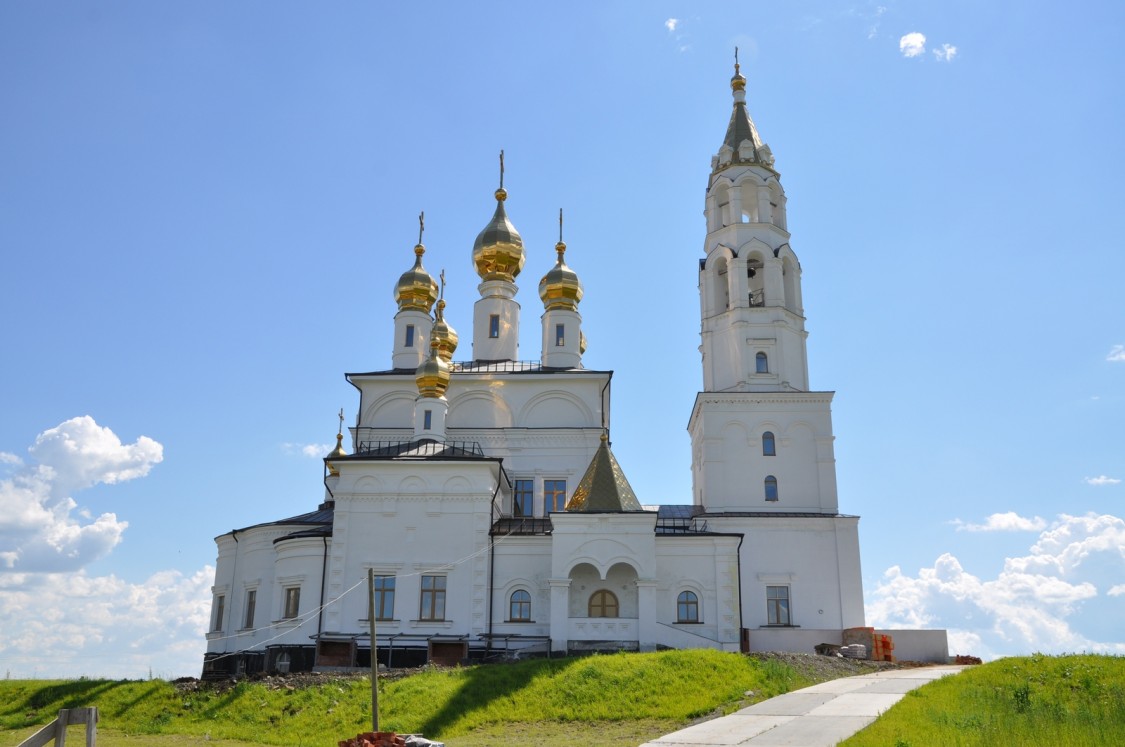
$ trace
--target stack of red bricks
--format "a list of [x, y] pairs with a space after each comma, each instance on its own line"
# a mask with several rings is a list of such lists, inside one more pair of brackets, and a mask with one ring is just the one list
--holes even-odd
[[894, 646], [892, 636], [886, 635], [873, 634], [873, 649], [870, 650], [870, 659], [877, 661], [895, 662], [896, 660], [893, 654]]
[[858, 627], [843, 630], [843, 643], [847, 645], [859, 643], [866, 646], [868, 660], [894, 662], [896, 659], [893, 653], [894, 648], [892, 636], [876, 634], [874, 627]]
[[338, 742], [338, 747], [405, 747], [406, 743], [405, 738], [393, 732], [366, 732], [357, 735], [354, 739], [349, 739]]

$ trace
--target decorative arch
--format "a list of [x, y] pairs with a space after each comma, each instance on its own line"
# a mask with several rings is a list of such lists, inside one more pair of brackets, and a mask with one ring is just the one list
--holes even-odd
[[353, 492], [360, 493], [378, 493], [383, 492], [384, 486], [383, 481], [376, 477], [371, 475], [364, 475], [356, 480], [352, 487]]
[[575, 395], [564, 390], [551, 390], [532, 397], [520, 410], [516, 421], [520, 427], [592, 427], [598, 424], [593, 413], [585, 402]]
[[511, 411], [506, 402], [491, 391], [478, 389], [463, 392], [451, 400], [446, 420], [447, 428], [497, 428], [510, 427], [513, 423]]
[[409, 475], [400, 481], [395, 492], [403, 494], [416, 494], [429, 492], [429, 486], [427, 482], [417, 475]]
[[444, 493], [468, 493], [472, 491], [472, 486], [468, 479], [460, 475], [456, 475], [449, 478], [444, 484], [442, 489]]
[[417, 392], [401, 390], [383, 395], [368, 406], [363, 414], [362, 425], [368, 427], [391, 428], [413, 428], [414, 420], [414, 402], [417, 396]]

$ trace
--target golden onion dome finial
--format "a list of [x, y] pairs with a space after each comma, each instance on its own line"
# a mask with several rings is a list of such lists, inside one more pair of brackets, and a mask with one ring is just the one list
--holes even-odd
[[438, 294], [438, 284], [423, 267], [422, 260], [425, 249], [422, 240], [424, 229], [424, 211], [419, 214], [419, 239], [414, 251], [416, 258], [412, 268], [401, 275], [395, 287], [394, 298], [399, 307], [399, 311], [412, 310], [423, 311], [428, 314], [437, 298]]
[[336, 447], [326, 455], [328, 470], [330, 475], [335, 476], [339, 474], [337, 468], [332, 464], [331, 460], [347, 456], [347, 454], [342, 445], [343, 438], [342, 431], [344, 419], [344, 413], [342, 407], [338, 415], [340, 424], [336, 438], [337, 440]]
[[419, 367], [416, 372], [416, 382], [420, 396], [431, 398], [441, 398], [447, 389], [450, 381], [450, 366], [439, 354], [439, 341], [431, 334], [429, 356]]
[[740, 74], [740, 66], [738, 58], [738, 48], [736, 45], [735, 50], [735, 72], [731, 79], [731, 87], [734, 92], [744, 91], [746, 84], [746, 78]]
[[431, 335], [438, 341], [438, 354], [446, 363], [450, 363], [458, 344], [458, 336], [455, 330], [444, 320], [444, 310], [446, 306], [444, 299], [445, 273], [444, 269], [439, 273], [440, 283], [440, 292], [439, 299], [436, 305], [435, 321], [432, 327]]
[[478, 235], [474, 244], [472, 258], [477, 272], [483, 281], [498, 280], [513, 282], [524, 266], [525, 258], [522, 238], [506, 215], [504, 204], [508, 194], [503, 186], [504, 170], [504, 159], [502, 149], [500, 155], [500, 186], [494, 194], [497, 201], [497, 205], [493, 218]]
[[557, 252], [557, 264], [543, 276], [539, 284], [539, 294], [546, 310], [557, 309], [577, 310], [577, 306], [583, 296], [583, 289], [577, 274], [567, 266], [564, 260], [564, 255], [567, 247], [562, 238], [563, 212], [560, 207], [559, 218], [559, 240], [555, 247]]

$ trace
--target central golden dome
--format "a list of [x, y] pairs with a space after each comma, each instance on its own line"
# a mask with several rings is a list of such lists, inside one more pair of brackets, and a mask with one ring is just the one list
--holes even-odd
[[539, 284], [539, 294], [546, 310], [559, 309], [577, 310], [577, 305], [583, 296], [583, 289], [577, 274], [566, 265], [564, 259], [566, 244], [560, 240], [555, 246], [559, 256], [556, 265], [544, 275]]
[[478, 235], [474, 244], [472, 258], [477, 272], [483, 281], [500, 280], [513, 282], [524, 266], [525, 258], [522, 238], [508, 218], [504, 208], [504, 202], [508, 194], [502, 187], [496, 191], [497, 206], [492, 220]]
[[414, 247], [416, 259], [413, 267], [401, 275], [395, 287], [394, 298], [399, 307], [399, 311], [410, 310], [419, 310], [428, 314], [438, 297], [438, 284], [422, 265], [422, 256], [425, 252], [425, 247], [420, 243]]

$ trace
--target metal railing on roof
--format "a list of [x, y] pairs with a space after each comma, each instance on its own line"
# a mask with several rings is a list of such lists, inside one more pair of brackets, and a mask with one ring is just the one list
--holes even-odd
[[543, 370], [542, 362], [538, 360], [527, 360], [525, 361], [474, 361], [452, 362], [452, 372], [518, 372]]
[[550, 518], [546, 517], [503, 517], [496, 520], [492, 526], [491, 535], [547, 535], [552, 533], [553, 527]]
[[399, 439], [395, 440], [359, 440], [356, 453], [361, 454], [391, 457], [407, 455], [413, 456], [458, 455], [483, 457], [484, 453], [479, 443], [474, 441], [438, 441], [430, 439]]

